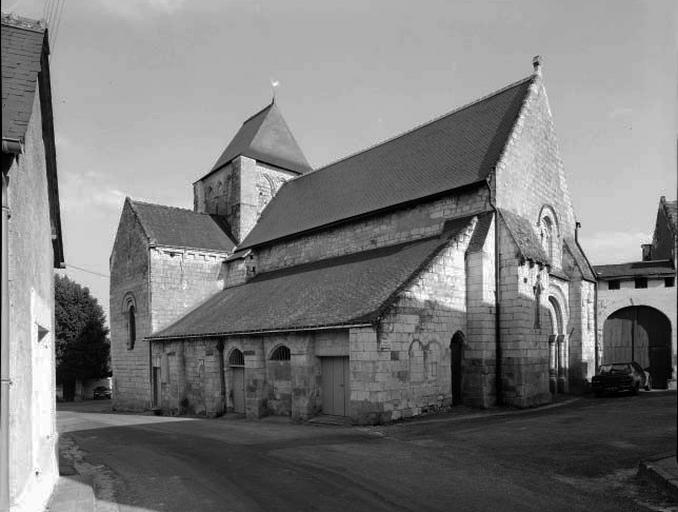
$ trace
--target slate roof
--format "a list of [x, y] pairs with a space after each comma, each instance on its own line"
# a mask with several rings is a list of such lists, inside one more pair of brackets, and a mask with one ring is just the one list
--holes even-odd
[[447, 223], [447, 230], [443, 237], [432, 237], [402, 244], [314, 262], [258, 275], [244, 284], [223, 290], [167, 328], [150, 336], [149, 339], [180, 338], [190, 336], [200, 336], [362, 324], [375, 322], [396, 296], [431, 260], [446, 244], [449, 239], [455, 237], [469, 225], [471, 217]]
[[617, 264], [601, 265], [595, 265], [594, 269], [599, 279], [604, 280], [615, 279], [625, 277], [656, 276], [668, 276], [675, 275], [675, 270], [671, 260], [652, 260], [650, 261], [641, 261]]
[[210, 172], [211, 173], [224, 166], [240, 155], [249, 157], [300, 174], [308, 172], [311, 168], [276, 104], [272, 103], [245, 121], [240, 129], [218, 159]]
[[11, 17], [2, 14], [2, 29], [0, 33], [1, 54], [2, 92], [2, 139], [23, 140], [31, 116], [38, 75], [41, 69], [41, 59], [45, 34], [45, 29], [36, 22], [28, 19]]
[[[596, 281], [596, 277], [594, 274], [590, 264], [579, 244], [572, 237], [564, 237], [564, 243], [572, 256], [580, 272], [583, 279], [594, 282]], [[575, 278], [578, 276], [572, 276], [571, 274], [570, 278]]]
[[193, 212], [192, 210], [136, 201], [126, 199], [137, 216], [146, 234], [153, 243], [174, 247], [202, 249], [220, 252], [231, 252], [235, 246], [228, 225], [223, 217]]
[[517, 246], [520, 253], [524, 259], [547, 265], [551, 264], [544, 250], [531, 225], [530, 221], [519, 215], [511, 211], [503, 209], [499, 209], [500, 214], [508, 230], [512, 236]]
[[467, 249], [468, 253], [480, 252], [483, 248], [492, 222], [493, 216], [493, 212], [486, 212], [478, 215], [478, 221], [473, 233]]
[[285, 183], [264, 210], [257, 224], [241, 244], [240, 248], [252, 247], [285, 237], [326, 226], [358, 216], [411, 202], [483, 181], [494, 170], [535, 77], [531, 76], [479, 100], [387, 141]]

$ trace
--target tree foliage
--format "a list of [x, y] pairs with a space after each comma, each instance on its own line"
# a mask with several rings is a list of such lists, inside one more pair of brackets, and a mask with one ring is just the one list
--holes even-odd
[[56, 360], [56, 374], [58, 382], [69, 381], [77, 379], [100, 378], [110, 376], [110, 341], [107, 337], [109, 331], [105, 324], [105, 316], [102, 308], [94, 297], [90, 296], [89, 289], [64, 276], [55, 276]]

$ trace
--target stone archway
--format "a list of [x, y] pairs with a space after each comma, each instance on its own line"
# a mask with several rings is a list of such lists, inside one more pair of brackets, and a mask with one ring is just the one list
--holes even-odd
[[548, 300], [549, 308], [548, 308], [551, 326], [551, 334], [548, 339], [549, 345], [549, 387], [552, 394], [563, 393], [567, 393], [567, 383], [568, 379], [567, 370], [567, 349], [565, 331], [565, 320], [560, 302], [553, 296], [549, 296]]
[[628, 306], [615, 311], [607, 317], [604, 324], [601, 363], [636, 361], [645, 369], [649, 369], [652, 378], [653, 388], [666, 388], [671, 377], [671, 323], [664, 313], [654, 308], [647, 306]]

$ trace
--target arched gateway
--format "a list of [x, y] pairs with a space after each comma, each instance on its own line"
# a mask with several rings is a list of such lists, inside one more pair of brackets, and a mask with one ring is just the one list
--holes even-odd
[[649, 368], [654, 388], [666, 388], [671, 375], [671, 327], [670, 320], [659, 310], [646, 306], [630, 306], [615, 311], [606, 319], [604, 325], [602, 363], [636, 361], [645, 369]]

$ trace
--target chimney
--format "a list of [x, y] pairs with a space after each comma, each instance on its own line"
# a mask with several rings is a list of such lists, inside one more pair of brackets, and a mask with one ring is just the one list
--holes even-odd
[[539, 55], [533, 57], [533, 61], [532, 62], [534, 70], [534, 74], [541, 76], [542, 72], [541, 73], [542, 63], [542, 57]]
[[652, 260], [652, 244], [641, 244], [642, 252], [642, 261], [648, 261]]

